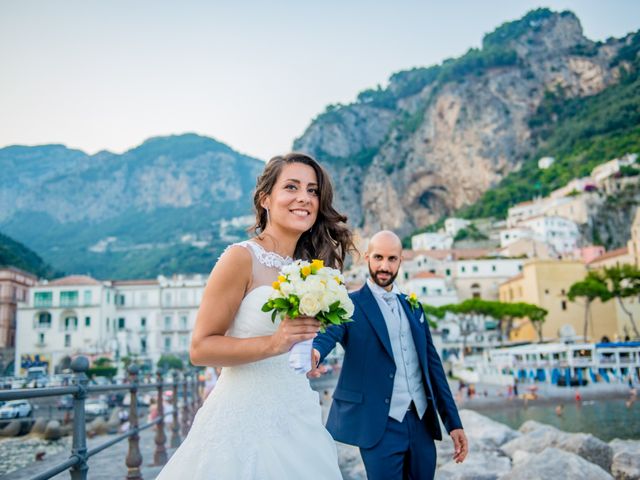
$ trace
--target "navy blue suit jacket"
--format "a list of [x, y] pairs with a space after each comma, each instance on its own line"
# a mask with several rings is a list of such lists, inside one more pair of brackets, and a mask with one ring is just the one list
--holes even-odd
[[[326, 425], [335, 440], [364, 448], [371, 448], [381, 439], [386, 427], [396, 369], [386, 323], [372, 292], [366, 284], [363, 288], [350, 294], [355, 308], [352, 322], [328, 328], [326, 333], [317, 335], [312, 345], [320, 352], [322, 360], [339, 343], [344, 347], [345, 353], [341, 373], [333, 395], [333, 401]], [[442, 434], [436, 414], [438, 412], [448, 432], [462, 427], [458, 412], [449, 388], [442, 364], [433, 343], [427, 322], [421, 307], [413, 311], [405, 298], [401, 296], [401, 303], [407, 315], [423, 375], [423, 380], [429, 405], [422, 420], [434, 439], [442, 440]]]

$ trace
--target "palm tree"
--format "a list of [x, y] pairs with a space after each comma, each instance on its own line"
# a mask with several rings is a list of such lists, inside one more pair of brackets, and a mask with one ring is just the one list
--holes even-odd
[[616, 298], [621, 308], [629, 318], [631, 324], [636, 338], [640, 338], [640, 333], [633, 317], [632, 312], [628, 310], [623, 300], [625, 298], [640, 295], [640, 270], [633, 265], [625, 264], [626, 265], [604, 268], [604, 277], [608, 284], [610, 292], [612, 298]]

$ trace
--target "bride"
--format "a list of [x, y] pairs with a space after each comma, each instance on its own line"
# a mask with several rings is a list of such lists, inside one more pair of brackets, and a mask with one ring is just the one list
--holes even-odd
[[189, 434], [157, 478], [161, 480], [173, 480], [188, 476], [189, 480], [214, 479], [340, 479], [335, 443], [322, 424], [318, 395], [311, 389], [307, 378], [289, 369], [287, 353], [293, 344], [316, 336], [320, 323], [313, 318], [286, 319], [273, 325], [269, 314], [261, 311], [281, 267], [296, 259], [323, 259], [326, 265], [342, 269], [345, 253], [353, 248], [351, 233], [345, 226], [346, 218], [332, 207], [333, 193], [329, 176], [315, 160], [304, 154], [292, 153], [271, 159], [258, 179], [254, 199], [256, 213], [255, 238], [228, 246], [213, 269], [204, 292], [192, 337], [190, 356], [195, 365], [224, 367], [214, 390], [197, 413]]

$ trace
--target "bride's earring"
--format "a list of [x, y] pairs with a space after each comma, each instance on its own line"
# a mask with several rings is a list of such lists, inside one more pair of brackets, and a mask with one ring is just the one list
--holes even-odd
[[268, 225], [270, 222], [269, 209], [265, 207], [266, 215], [266, 224]]

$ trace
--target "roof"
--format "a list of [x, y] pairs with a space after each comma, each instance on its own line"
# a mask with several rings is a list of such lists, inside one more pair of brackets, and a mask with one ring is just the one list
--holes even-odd
[[589, 262], [588, 264], [598, 263], [601, 261], [609, 259], [628, 254], [628, 247], [625, 246], [621, 248], [613, 250], [606, 252], [598, 257]]
[[410, 278], [415, 279], [420, 279], [439, 278], [445, 278], [441, 275], [426, 271], [422, 271], [415, 274]]
[[64, 277], [48, 282], [48, 285], [57, 286], [65, 286], [88, 285], [101, 285], [101, 282], [89, 276], [83, 275], [72, 275]]
[[130, 286], [141, 285], [158, 285], [158, 279], [142, 279], [140, 280], [115, 280], [111, 283], [115, 286], [125, 286], [132, 285]]

